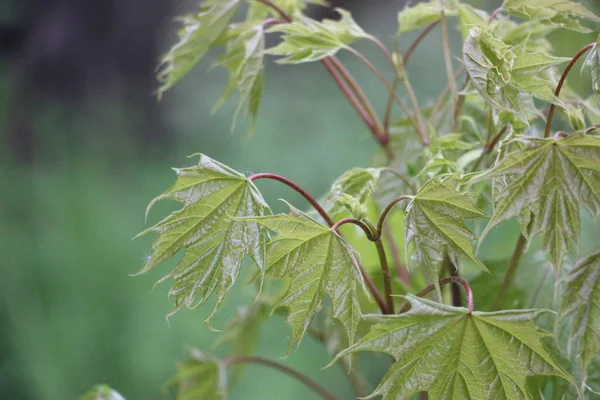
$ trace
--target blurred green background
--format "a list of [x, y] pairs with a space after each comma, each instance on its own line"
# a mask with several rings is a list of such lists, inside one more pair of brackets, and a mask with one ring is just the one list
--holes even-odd
[[[300, 184], [316, 195], [322, 194], [334, 178], [352, 166], [368, 166], [375, 147], [362, 124], [319, 64], [284, 67], [269, 64], [261, 114], [254, 137], [247, 139], [242, 128], [229, 132], [233, 103], [211, 116], [210, 111], [226, 85], [224, 71], [206, 71], [209, 61], [191, 73], [159, 103], [155, 102], [153, 72], [160, 53], [174, 40], [173, 17], [193, 8], [193, 2], [122, 0], [95, 3], [64, 0], [4, 0], [0, 8], [0, 399], [73, 399], [96, 383], [109, 383], [129, 399], [168, 399], [162, 385], [173, 374], [175, 362], [192, 346], [209, 350], [217, 334], [205, 328], [206, 309], [186, 310], [165, 321], [171, 305], [167, 296], [168, 284], [151, 287], [170, 267], [165, 265], [145, 276], [133, 277], [150, 253], [151, 238], [131, 239], [145, 227], [144, 210], [149, 201], [172, 183], [175, 174], [168, 167], [190, 165], [187, 156], [200, 151], [245, 173], [276, 172]], [[306, 399], [314, 396], [293, 380], [257, 366], [249, 369], [232, 395], [232, 399]], [[431, 102], [446, 83], [438, 31], [422, 44], [409, 69], [420, 99]], [[305, 339], [302, 349], [283, 361], [314, 377], [343, 398], [352, 398], [342, 372], [335, 367], [320, 371], [328, 362], [319, 344]], [[336, 2], [352, 10], [358, 23], [390, 45], [396, 29], [396, 11], [404, 6], [403, 1]], [[266, 326], [257, 352], [277, 360], [286, 353], [289, 330], [280, 317], [273, 317]], [[509, 256], [516, 236], [515, 226], [507, 226], [492, 236], [482, 250], [482, 258], [501, 261]], [[381, 85], [350, 57], [342, 55], [379, 110], [386, 98]], [[285, 209], [276, 199], [283, 197], [304, 208], [304, 202], [285, 188], [269, 181], [258, 183], [276, 212]], [[238, 286], [215, 318], [214, 327], [222, 327], [238, 306], [253, 299]], [[562, 33], [553, 37], [559, 55], [569, 55], [593, 38]], [[595, 247], [592, 231], [599, 231], [589, 221], [584, 224], [583, 247]], [[358, 46], [379, 65], [385, 65], [374, 47]], [[373, 381], [381, 374], [386, 363], [378, 362], [367, 370]], [[149, 223], [156, 221], [168, 205], [151, 212]], [[491, 10], [498, 2], [481, 2], [477, 5]], [[402, 42], [404, 49], [414, 36], [406, 35]], [[584, 92], [586, 82], [571, 82]], [[214, 352], [225, 356], [226, 348]]]

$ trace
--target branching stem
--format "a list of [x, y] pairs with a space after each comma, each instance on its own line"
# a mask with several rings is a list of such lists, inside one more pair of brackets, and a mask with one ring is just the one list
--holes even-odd
[[476, 171], [480, 164], [484, 160], [485, 156], [492, 152], [496, 145], [507, 130], [509, 129], [510, 125], [505, 125], [494, 137], [491, 141], [489, 135], [487, 141], [487, 142], [484, 146], [482, 153], [473, 166], [472, 171]]
[[[467, 308], [470, 314], [474, 311], [473, 296], [472, 291], [468, 283], [463, 279], [459, 277], [451, 276], [442, 279], [438, 281], [440, 287], [451, 282], [460, 284], [465, 290], [467, 297]], [[435, 290], [435, 285], [431, 284], [416, 294], [417, 297], [423, 297], [428, 294]], [[405, 303], [400, 309], [399, 314], [403, 313], [409, 310], [410, 307], [409, 303]]]
[[[560, 93], [565, 81], [568, 74], [576, 62], [588, 51], [594, 47], [598, 43], [594, 42], [587, 45], [580, 50], [572, 59], [567, 66], [563, 73], [561, 77], [554, 93], [557, 98], [559, 97]], [[550, 135], [551, 127], [556, 105], [552, 104], [550, 107], [546, 124], [544, 136], [547, 139]]]
[[394, 199], [387, 205], [382, 213], [379, 218], [377, 225], [375, 236], [378, 240], [381, 237], [385, 220], [388, 214], [394, 206], [394, 205], [403, 200], [410, 199], [414, 197], [407, 195], [403, 195]]
[[233, 365], [240, 364], [256, 364], [271, 368], [283, 373], [297, 380], [326, 400], [340, 400], [339, 398], [324, 388], [311, 378], [285, 365], [275, 361], [261, 357], [255, 356], [233, 356], [223, 361], [226, 368]]

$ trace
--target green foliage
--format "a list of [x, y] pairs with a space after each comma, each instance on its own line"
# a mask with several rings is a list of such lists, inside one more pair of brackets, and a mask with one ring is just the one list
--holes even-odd
[[[262, 364], [294, 377], [325, 399], [337, 398], [311, 379], [276, 362], [252, 355], [269, 312], [284, 315], [291, 329], [288, 352], [307, 335], [322, 343], [324, 350], [350, 372], [349, 377], [356, 396], [365, 396], [360, 369], [351, 364], [355, 351], [385, 352], [396, 359], [373, 394], [388, 399], [410, 399], [424, 391], [430, 399], [482, 399], [585, 398], [597, 380], [600, 312], [597, 296], [600, 268], [598, 251], [580, 260], [571, 270], [564, 289], [559, 274], [545, 282], [553, 266], [559, 273], [580, 237], [580, 207], [596, 218], [600, 212], [600, 138], [590, 135], [599, 125], [587, 126], [592, 114], [600, 111], [563, 84], [572, 65], [589, 49], [584, 66], [590, 68], [594, 94], [599, 95], [599, 61], [597, 42], [573, 52], [576, 59], [555, 56], [548, 35], [561, 28], [584, 32], [590, 30], [581, 23], [599, 23], [600, 19], [580, 4], [570, 0], [507, 0], [492, 14], [457, 1], [419, 3], [400, 12], [398, 34], [427, 27], [440, 21], [445, 59], [451, 59], [446, 17], [457, 16], [463, 42], [464, 70], [456, 71], [447, 61], [448, 86], [432, 106], [421, 107], [411, 85], [401, 49], [390, 50], [356, 24], [349, 12], [338, 8], [339, 20], [315, 20], [303, 15], [307, 0], [253, 0], [240, 20], [241, 1], [206, 0], [198, 13], [185, 18], [180, 40], [167, 55], [159, 75], [162, 94], [217, 45], [225, 48], [214, 64], [228, 70], [230, 79], [218, 107], [237, 90], [241, 94], [236, 112], [257, 119], [264, 80], [264, 54], [279, 56], [277, 64], [294, 64], [326, 59], [349, 49], [385, 84], [388, 100], [382, 119], [360, 86], [337, 58], [324, 64], [379, 146], [371, 168], [352, 168], [336, 179], [320, 203], [300, 186], [276, 174], [259, 174], [248, 177], [201, 154], [198, 165], [178, 170], [175, 185], [153, 201], [172, 198], [184, 206], [144, 232], [159, 232], [144, 273], [183, 250], [181, 261], [164, 279], [173, 279], [174, 312], [216, 298], [210, 320], [239, 276], [243, 259], [247, 256], [258, 266], [256, 300], [232, 318], [217, 344], [228, 344], [233, 356], [221, 361], [198, 351], [180, 365], [174, 382], [179, 386], [178, 398], [224, 399], [227, 394], [227, 369], [250, 363]], [[482, 242], [491, 229], [514, 217], [520, 224], [521, 235], [512, 253], [493, 260], [478, 259], [472, 243]], [[312, 215], [291, 206], [288, 214], [273, 215], [253, 180], [271, 178], [297, 191], [315, 209]], [[381, 47], [389, 64], [388, 77], [351, 45], [364, 38]], [[542, 235], [543, 256], [521, 258], [529, 241]], [[530, 309], [538, 303], [560, 313], [554, 336], [545, 310]], [[265, 49], [265, 33], [281, 33], [278, 44]], [[473, 312], [473, 295], [469, 280], [476, 291], [485, 312]], [[566, 125], [552, 131], [554, 112], [560, 113]], [[405, 87], [411, 107], [395, 91], [400, 84]], [[575, 332], [565, 336], [562, 321], [570, 321]], [[465, 70], [466, 76], [459, 88], [454, 79]], [[482, 220], [491, 207], [494, 211], [485, 228]], [[521, 309], [494, 311], [505, 303]], [[405, 114], [400, 119], [391, 118], [396, 107]], [[562, 75], [557, 65], [569, 61], [569, 66]], [[421, 298], [436, 290], [436, 301]], [[456, 290], [459, 283], [466, 290], [466, 297]], [[564, 352], [577, 343], [575, 355]], [[510, 19], [510, 15], [527, 19], [523, 22]], [[411, 308], [399, 303], [404, 297]], [[441, 288], [451, 282], [448, 293]]]
[[557, 375], [567, 380], [572, 380], [542, 344], [542, 339], [550, 335], [535, 326], [535, 321], [542, 312], [537, 310], [513, 310], [490, 313], [480, 312], [471, 313], [466, 310], [407, 295], [411, 308], [409, 312], [393, 316], [372, 316], [373, 321], [377, 323], [366, 336], [354, 345], [343, 351], [340, 355], [358, 351], [374, 351], [389, 353], [396, 361], [373, 394], [380, 395], [385, 400], [408, 400], [421, 391], [427, 391], [430, 399], [532, 399], [527, 387], [527, 377], [534, 375]]
[[596, 43], [589, 53], [583, 64], [583, 68], [589, 68], [592, 80], [592, 87], [597, 99], [599, 105], [600, 103], [600, 51], [598, 43]]
[[292, 64], [315, 61], [334, 56], [338, 51], [346, 48], [360, 39], [367, 39], [371, 37], [359, 27], [348, 12], [341, 9], [336, 10], [341, 16], [340, 21], [330, 20], [325, 20], [321, 22], [302, 16], [297, 16], [297, 21], [286, 24], [279, 24], [270, 28], [268, 32], [277, 32], [282, 33], [282, 42], [277, 46], [266, 51], [267, 54], [285, 57], [276, 61], [281, 64]]
[[407, 247], [411, 242], [415, 244], [415, 250], [412, 256], [412, 264], [425, 270], [429, 280], [437, 284], [438, 276], [444, 259], [447, 255], [454, 265], [459, 265], [462, 258], [469, 259], [482, 269], [487, 270], [474, 254], [471, 242], [476, 237], [464, 224], [463, 218], [486, 218], [485, 214], [474, 205], [469, 197], [457, 191], [455, 187], [456, 183], [451, 177], [443, 180], [434, 179], [427, 183], [410, 202], [407, 208], [405, 224], [405, 234]]
[[598, 138], [579, 133], [575, 133], [565, 138], [543, 139], [528, 137], [517, 137], [505, 143], [506, 153], [499, 158], [493, 168], [482, 176], [494, 178], [494, 213], [481, 237], [499, 223], [517, 216], [521, 222], [523, 234], [530, 238], [538, 234], [543, 234], [544, 246], [556, 268], [560, 266], [562, 260], [570, 251], [572, 242], [578, 243], [580, 229], [579, 220], [579, 206], [586, 209], [594, 216], [600, 214], [600, 142]]
[[224, 400], [228, 399], [227, 378], [225, 367], [221, 361], [211, 356], [194, 349], [190, 353], [189, 359], [178, 364], [176, 374], [171, 380], [170, 384], [178, 386], [177, 400], [191, 400], [195, 399], [218, 400]]
[[600, 350], [600, 251], [579, 260], [570, 272], [567, 278], [567, 286], [564, 293], [564, 299], [560, 313], [561, 319], [572, 319], [570, 324], [572, 328], [569, 340], [577, 344], [577, 355], [580, 360], [582, 369], [586, 371], [589, 365]]
[[97, 385], [91, 390], [87, 393], [81, 396], [79, 400], [126, 400], [120, 394], [106, 385]]
[[148, 211], [158, 200], [169, 199], [183, 203], [183, 208], [174, 212], [157, 224], [141, 233], [158, 232], [159, 236], [154, 242], [152, 255], [141, 273], [148, 272], [158, 264], [170, 258], [183, 248], [185, 252], [175, 269], [161, 280], [171, 279], [175, 281], [169, 293], [175, 298], [174, 313], [184, 307], [194, 307], [202, 304], [214, 293], [217, 299], [213, 312], [207, 320], [209, 322], [238, 276], [244, 255], [250, 256], [261, 271], [261, 283], [265, 267], [265, 256], [263, 244], [267, 235], [264, 229], [254, 222], [235, 219], [242, 217], [259, 216], [269, 213], [269, 209], [254, 184], [241, 174], [222, 164], [204, 155], [199, 155], [199, 164], [189, 168], [174, 169], [178, 177], [174, 185], [149, 204]]
[[288, 290], [275, 306], [289, 308], [287, 322], [292, 326], [292, 336], [290, 342], [290, 348], [295, 341], [300, 342], [305, 334], [316, 313], [321, 309], [325, 293], [331, 298], [333, 317], [343, 325], [352, 344], [361, 316], [357, 293], [363, 284], [352, 249], [346, 241], [330, 229], [316, 222], [307, 215], [292, 207], [291, 213], [253, 219], [252, 220], [278, 234], [270, 240], [267, 247], [267, 275], [277, 278], [289, 278], [290, 282]]

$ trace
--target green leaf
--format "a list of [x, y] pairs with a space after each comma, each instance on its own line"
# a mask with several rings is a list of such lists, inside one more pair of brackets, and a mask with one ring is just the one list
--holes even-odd
[[522, 18], [544, 20], [567, 29], [570, 29], [582, 32], [590, 32], [580, 25], [578, 19], [583, 18], [591, 20], [595, 22], [600, 22], [600, 18], [590, 11], [578, 1], [564, 0], [505, 0], [502, 5], [502, 8], [509, 13]]
[[195, 66], [219, 40], [226, 31], [231, 20], [235, 14], [240, 4], [241, 0], [205, 0], [197, 13], [188, 15], [181, 19], [182, 25], [178, 32], [179, 42], [171, 48], [169, 52], [163, 56], [158, 76], [161, 86], [158, 91], [159, 97], [167, 90], [173, 86]]
[[488, 20], [488, 14], [483, 10], [477, 9], [467, 4], [461, 4], [458, 8], [458, 12], [460, 31], [463, 39], [469, 35], [469, 31], [476, 26], [481, 24]]
[[183, 248], [184, 254], [176, 268], [161, 280], [173, 279], [174, 283], [169, 294], [175, 298], [174, 313], [186, 306], [191, 308], [203, 304], [211, 294], [215, 294], [216, 300], [213, 311], [206, 322], [210, 321], [239, 274], [243, 256], [248, 255], [255, 261], [263, 277], [265, 258], [264, 249], [267, 232], [253, 221], [241, 221], [235, 218], [266, 215], [270, 210], [255, 185], [240, 173], [200, 153], [198, 165], [175, 170], [178, 177], [174, 185], [151, 202], [148, 207], [148, 211], [158, 200], [169, 199], [183, 203], [183, 208], [174, 212], [154, 226], [141, 233], [156, 232], [160, 234], [153, 244], [153, 253], [141, 273], [146, 273], [162, 262], [170, 258]]
[[421, 2], [413, 6], [405, 7], [398, 15], [399, 29], [398, 34], [420, 29], [441, 19], [443, 15], [456, 15], [456, 1], [450, 1], [442, 2], [435, 0], [428, 2]]
[[433, 179], [423, 186], [408, 205], [405, 220], [405, 231], [407, 251], [410, 243], [414, 243], [415, 248], [411, 258], [414, 264], [424, 269], [429, 280], [437, 284], [439, 271], [446, 255], [450, 258], [454, 265], [459, 266], [459, 258], [468, 258], [482, 269], [487, 271], [486, 267], [478, 260], [473, 251], [472, 242], [476, 237], [465, 225], [463, 219], [468, 218], [483, 218], [487, 216], [473, 204], [471, 198], [457, 191], [455, 184], [452, 179], [448, 178], [444, 180]]
[[372, 396], [383, 396], [383, 400], [408, 400], [421, 391], [427, 391], [430, 400], [453, 399], [459, 400], [470, 399], [533, 399], [527, 388], [527, 377], [535, 375], [556, 375], [572, 382], [571, 378], [543, 346], [542, 339], [551, 335], [535, 326], [535, 321], [543, 311], [537, 310], [517, 310], [488, 313], [482, 312], [469, 313], [465, 308], [453, 307], [408, 295], [406, 299], [410, 302], [411, 308], [407, 313], [390, 316], [372, 316], [377, 325], [373, 326], [370, 333], [350, 348], [340, 353], [338, 357], [357, 351], [371, 351], [389, 353], [396, 360]]
[[240, 95], [238, 105], [233, 120], [234, 127], [239, 114], [243, 110], [243, 117], [251, 116], [253, 122], [251, 130], [253, 130], [260, 106], [264, 80], [264, 65], [263, 61], [264, 43], [264, 30], [262, 24], [257, 25], [241, 24], [231, 28], [226, 46], [226, 52], [217, 61], [215, 65], [226, 68], [229, 73], [229, 82], [224, 94], [215, 107], [219, 108], [230, 97], [234, 89], [238, 89]]
[[[294, 15], [304, 10], [308, 4], [312, 4], [324, 6], [327, 6], [327, 2], [323, 0], [269, 0], [288, 15]], [[257, 1], [251, 1], [248, 8], [247, 19], [249, 21], [262, 21], [270, 17], [276, 18], [280, 18], [280, 15], [273, 9]]]
[[582, 68], [589, 68], [592, 81], [592, 89], [596, 97], [598, 103], [600, 106], [600, 52], [599, 45], [597, 42], [589, 52], [585, 60]]
[[570, 59], [549, 56], [542, 51], [531, 53], [526, 52], [526, 43], [510, 46], [493, 36], [490, 31], [481, 27], [472, 28], [464, 43], [463, 54], [466, 68], [478, 92], [487, 100], [490, 105], [500, 111], [508, 111], [514, 113], [521, 121], [528, 122], [521, 97], [524, 92], [546, 101], [563, 106], [562, 102], [554, 95], [550, 80], [544, 74], [549, 67], [564, 62]]
[[[523, 233], [529, 237], [542, 233], [545, 250], [549, 253], [554, 266], [558, 268], [563, 258], [570, 250], [572, 242], [578, 242], [580, 228], [579, 223], [579, 207], [584, 207], [594, 216], [600, 214], [600, 138], [575, 133], [566, 138], [552, 139], [542, 139], [530, 137], [517, 137], [508, 141], [502, 146], [503, 150], [492, 169], [480, 177], [483, 178], [494, 177], [495, 190], [493, 195], [494, 213], [480, 239], [482, 240], [490, 229], [502, 222], [514, 217], [521, 218]], [[531, 215], [531, 221], [523, 219], [523, 215]], [[523, 228], [530, 224], [529, 230]]]
[[267, 32], [279, 32], [283, 34], [281, 43], [275, 47], [269, 49], [264, 53], [284, 57], [277, 60], [277, 63], [286, 64], [293, 64], [314, 61], [333, 56], [340, 50], [345, 48], [361, 39], [366, 39], [371, 37], [358, 26], [348, 11], [337, 8], [336, 10], [341, 16], [341, 20], [330, 20], [326, 19], [320, 22], [301, 15], [296, 16], [294, 22], [274, 25]]
[[361, 204], [365, 204], [368, 199], [377, 188], [380, 177], [382, 172], [382, 168], [352, 168], [336, 179], [332, 185], [330, 190], [326, 195], [324, 199], [326, 210], [333, 215], [339, 214], [344, 208], [344, 203], [341, 201], [344, 194], [352, 196]]
[[107, 385], [97, 385], [88, 392], [79, 398], [79, 400], [125, 400], [125, 398], [118, 393]]
[[568, 104], [565, 110], [569, 123], [574, 131], [581, 131], [585, 130], [586, 126], [586, 121], [584, 113], [582, 107], [578, 105]]
[[170, 384], [178, 386], [178, 391], [176, 396], [176, 400], [194, 400], [198, 399], [207, 400], [227, 400], [228, 396], [227, 383], [227, 375], [225, 367], [221, 361], [213, 357], [198, 350], [193, 349], [188, 360], [178, 363], [176, 375], [171, 379]]
[[350, 195], [344, 193], [338, 200], [350, 213], [353, 217], [362, 220], [367, 217], [368, 211], [366, 205], [362, 203], [356, 198]]
[[353, 342], [357, 327], [362, 316], [357, 297], [357, 291], [363, 284], [362, 277], [356, 263], [354, 251], [344, 239], [328, 228], [316, 222], [299, 210], [291, 208], [291, 213], [250, 219], [278, 234], [269, 241], [267, 249], [267, 275], [277, 278], [289, 278], [290, 284], [287, 291], [275, 306], [289, 308], [287, 322], [293, 327], [290, 348], [295, 341], [300, 342], [304, 335], [314, 316], [322, 307], [323, 299], [326, 294], [331, 298], [333, 317], [343, 325], [348, 335], [349, 341]]
[[563, 294], [563, 303], [559, 314], [561, 319], [571, 319], [569, 340], [577, 345], [578, 350], [577, 354], [583, 370], [587, 369], [591, 361], [600, 351], [600, 250], [577, 262], [567, 277], [567, 286]]
[[268, 317], [271, 306], [270, 302], [262, 298], [260, 298], [251, 304], [238, 309], [233, 317], [229, 322], [215, 343], [216, 348], [227, 344], [232, 345], [229, 352], [233, 355], [247, 355], [252, 354], [259, 340], [262, 326]]

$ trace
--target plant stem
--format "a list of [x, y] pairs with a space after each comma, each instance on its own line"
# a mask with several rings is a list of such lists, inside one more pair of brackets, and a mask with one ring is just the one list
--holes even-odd
[[328, 214], [314, 198], [306, 191], [298, 185], [288, 179], [276, 174], [268, 173], [260, 173], [258, 174], [254, 174], [247, 178], [251, 181], [254, 181], [260, 179], [270, 179], [278, 181], [288, 186], [297, 192], [305, 198], [321, 216], [326, 222], [330, 227], [334, 225], [334, 222]]
[[417, 191], [416, 187], [414, 185], [410, 180], [410, 179], [403, 175], [401, 173], [390, 167], [386, 167], [382, 169], [387, 172], [391, 173], [397, 177], [415, 194]]
[[375, 238], [378, 239], [382, 236], [383, 225], [388, 214], [390, 212], [394, 205], [403, 200], [407, 199], [411, 199], [414, 197], [407, 195], [402, 195], [392, 200], [388, 205], [387, 205], [382, 213], [379, 218], [375, 232]]
[[[452, 305], [459, 308], [462, 304], [462, 298], [459, 283], [453, 282], [451, 286]], [[443, 264], [448, 271], [450, 277], [456, 278], [460, 278], [458, 270], [456, 266], [455, 266], [447, 255], [444, 258]]]
[[[564, 83], [569, 72], [577, 61], [583, 55], [589, 50], [593, 48], [598, 43], [594, 42], [587, 45], [580, 50], [572, 59], [567, 66], [563, 73], [561, 77], [554, 93], [557, 98], [559, 97], [562, 87]], [[551, 127], [554, 113], [556, 108], [556, 104], [551, 104], [550, 108], [545, 129], [544, 138], [548, 138], [550, 135]]]
[[449, 88], [452, 95], [453, 102], [457, 101], [458, 93], [454, 76], [454, 70], [452, 64], [450, 45], [447, 23], [445, 15], [443, 14], [441, 19], [442, 33], [442, 39], [443, 49]]
[[342, 225], [349, 224], [353, 224], [361, 228], [369, 240], [370, 241], [376, 241], [377, 239], [369, 226], [365, 223], [355, 218], [344, 218], [334, 224], [331, 228], [331, 230], [336, 232], [339, 234], [338, 230]]
[[[381, 266], [383, 279], [385, 296], [388, 314], [394, 314], [394, 307], [392, 285], [391, 286], [392, 279], [383, 243], [381, 240], [381, 236], [380, 234], [376, 241], [374, 241], [378, 254]], [[377, 229], [366, 219], [366, 223], [374, 233]]]
[[587, 128], [584, 132], [586, 135], [597, 129], [600, 129], [600, 124], [595, 124]]
[[324, 388], [311, 378], [285, 365], [278, 362], [261, 357], [255, 356], [234, 356], [225, 360], [224, 364], [226, 368], [232, 365], [249, 363], [250, 364], [255, 364], [265, 366], [276, 370], [285, 374], [297, 380], [326, 400], [340, 400], [339, 398]]
[[421, 110], [418, 103], [415, 93], [407, 77], [405, 77], [402, 81], [407, 91], [414, 113], [415, 113], [417, 122], [419, 127], [418, 132], [422, 139], [424, 145], [428, 146], [430, 143], [429, 135], [427, 131], [427, 126], [425, 125]]
[[[435, 121], [437, 114], [442, 106], [444, 102], [445, 98], [450, 91], [450, 87], [448, 83], [438, 97], [432, 109], [430, 116], [430, 121]], [[454, 78], [457, 79], [461, 76], [460, 75], [466, 71], [466, 68], [463, 66], [455, 73]]]
[[473, 166], [472, 172], [476, 171], [480, 164], [484, 160], [485, 156], [492, 152], [496, 145], [507, 130], [509, 129], [510, 125], [505, 125], [494, 137], [490, 142], [489, 136], [487, 140], [489, 142], [485, 144], [482, 153]]
[[507, 293], [513, 282], [517, 268], [519, 264], [520, 259], [524, 252], [527, 242], [527, 240], [523, 234], [521, 234], [515, 246], [504, 280], [503, 285], [494, 302], [493, 310], [497, 310], [502, 304]]
[[412, 43], [409, 47], [405, 53], [403, 57], [404, 65], [406, 65], [417, 47], [426, 36], [441, 22], [439, 20], [432, 23], [423, 30]]
[[[451, 276], [442, 279], [438, 281], [440, 287], [451, 282], [460, 284], [465, 290], [467, 297], [467, 308], [470, 314], [474, 311], [473, 296], [472, 291], [468, 283], [463, 278]], [[423, 297], [428, 294], [435, 290], [435, 285], [431, 284], [419, 292], [414, 296], [419, 297]], [[399, 314], [403, 313], [409, 310], [410, 305], [407, 301], [406, 303], [404, 303], [399, 312]]]
[[408, 285], [410, 284], [410, 276], [408, 271], [404, 265], [401, 259], [400, 253], [394, 239], [393, 233], [391, 229], [389, 224], [384, 224], [384, 237], [386, 238], [388, 246], [390, 249], [391, 255], [394, 262], [395, 267], [397, 275], [402, 281], [404, 283]]

